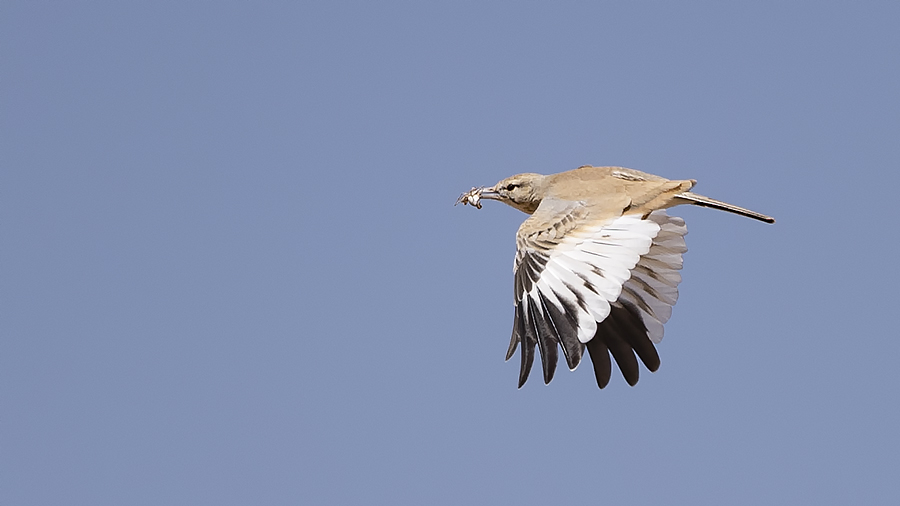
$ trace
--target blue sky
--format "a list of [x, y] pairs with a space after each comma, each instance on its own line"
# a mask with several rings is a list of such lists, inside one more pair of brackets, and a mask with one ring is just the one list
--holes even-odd
[[[898, 388], [896, 195], [900, 154], [900, 6], [893, 2], [586, 2], [576, 3], [458, 2], [82, 3], [4, 2], [0, 15], [0, 503], [22, 505], [67, 504], [598, 504], [895, 504], [900, 501]], [[489, 201], [482, 210], [452, 206], [459, 192], [521, 172], [557, 173], [585, 164], [626, 166], [667, 177], [698, 179], [698, 192], [777, 217], [774, 226], [707, 209], [677, 208], [690, 229], [681, 294], [659, 349], [663, 366], [630, 388], [617, 371], [604, 391], [597, 390], [590, 366], [559, 372], [548, 387], [535, 377], [517, 391], [518, 359], [503, 363], [513, 317], [511, 267], [521, 212]]]

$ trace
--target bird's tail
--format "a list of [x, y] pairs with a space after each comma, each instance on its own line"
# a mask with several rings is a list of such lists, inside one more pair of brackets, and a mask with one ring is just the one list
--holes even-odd
[[681, 199], [688, 201], [690, 204], [717, 209], [737, 214], [762, 221], [768, 223], [774, 223], [775, 219], [769, 216], [707, 197], [690, 192], [684, 192], [675, 197]]

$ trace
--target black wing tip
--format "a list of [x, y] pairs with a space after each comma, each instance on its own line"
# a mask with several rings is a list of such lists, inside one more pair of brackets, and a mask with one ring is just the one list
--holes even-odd
[[609, 384], [611, 377], [611, 364], [608, 350], [603, 340], [596, 337], [586, 343], [586, 347], [593, 366], [596, 381], [598, 386], [601, 390]]
[[531, 371], [533, 360], [533, 349], [530, 354], [525, 352], [525, 348], [523, 345], [522, 362], [520, 368], [520, 372], [518, 382], [518, 388], [522, 388], [522, 386], [526, 383]]
[[611, 379], [611, 374], [604, 379], [601, 379], [598, 375], [597, 377], [595, 372], [595, 378], [599, 389], [602, 390], [608, 385]]
[[605, 341], [606, 346], [613, 357], [624, 378], [629, 385], [633, 386], [639, 381], [639, 366], [633, 349], [629, 342], [622, 336], [622, 330], [617, 324], [614, 318], [608, 318], [600, 325], [598, 325], [598, 334], [595, 335], [594, 339], [601, 339]]
[[[555, 375], [558, 363], [558, 347], [562, 347], [568, 365], [572, 370], [572, 362], [580, 362], [582, 350], [587, 347], [592, 362], [597, 384], [601, 390], [611, 382], [612, 370], [612, 360], [614, 359], [626, 382], [633, 387], [640, 381], [639, 359], [650, 372], [656, 372], [660, 366], [660, 359], [654, 343], [650, 340], [648, 331], [636, 310], [627, 304], [613, 303], [608, 317], [598, 324], [596, 335], [585, 345], [568, 343], [575, 328], [557, 308], [539, 299], [540, 309], [525, 301], [519, 301], [516, 306], [514, 330], [506, 356], [507, 361], [512, 358], [520, 342], [521, 361], [517, 388], [521, 389], [527, 381], [533, 367], [536, 347], [540, 355], [544, 385], [549, 384]], [[573, 349], [567, 354], [567, 346]]]
[[[544, 384], [549, 384], [552, 380], [557, 369], [559, 358], [559, 338], [557, 329], [545, 305], [537, 309], [533, 299], [524, 299], [517, 302], [515, 309], [513, 333], [509, 347], [507, 351], [506, 361], [512, 357], [519, 343], [521, 343], [521, 361], [518, 388], [522, 388], [531, 372], [535, 356], [535, 348], [537, 348], [540, 356], [542, 373]], [[536, 303], [543, 304], [539, 299]]]
[[631, 377], [625, 377], [626, 382], [632, 387], [636, 386], [638, 382], [639, 378], [639, 374], [638, 374]]
[[[533, 356], [533, 351], [528, 356], [524, 356], [520, 367], [520, 371], [517, 388], [520, 389], [524, 386], [528, 379], [532, 368], [534, 355]], [[545, 385], [549, 384], [552, 380], [555, 374], [556, 368], [556, 360], [551, 361], [543, 361], [543, 380]], [[523, 347], [523, 354], [524, 352], [524, 345]], [[510, 356], [506, 358], [509, 360]]]
[[654, 344], [650, 339], [646, 327], [634, 309], [622, 304], [614, 303], [607, 318], [598, 324], [597, 331], [592, 339], [586, 344], [593, 364], [598, 387], [602, 389], [609, 384], [611, 376], [611, 358], [615, 360], [626, 382], [633, 387], [637, 384], [640, 378], [640, 369], [637, 358], [652, 372], [657, 371], [660, 365], [660, 359]]
[[507, 352], [504, 361], [509, 361], [513, 357], [518, 346], [518, 337], [514, 335], [511, 341]]
[[521, 388], [527, 380], [530, 374], [533, 365], [534, 357], [534, 351], [535, 343], [530, 341], [526, 338], [522, 342], [521, 350], [520, 352], [521, 356], [520, 371], [518, 383], [518, 388]]
[[554, 341], [548, 340], [541, 349], [542, 368], [544, 384], [549, 384], [554, 377], [558, 362], [558, 352], [557, 343]]

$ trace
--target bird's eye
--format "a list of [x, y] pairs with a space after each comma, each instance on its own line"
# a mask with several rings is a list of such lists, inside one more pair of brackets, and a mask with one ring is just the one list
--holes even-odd
[[511, 191], [515, 189], [517, 186], [516, 184], [509, 184], [506, 186], [506, 190], [509, 191]]

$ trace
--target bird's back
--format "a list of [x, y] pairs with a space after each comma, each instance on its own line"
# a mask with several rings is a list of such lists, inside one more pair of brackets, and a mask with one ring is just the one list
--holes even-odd
[[670, 207], [679, 203], [675, 201], [676, 195], [689, 190], [696, 182], [692, 180], [670, 180], [635, 170], [619, 167], [602, 167], [584, 166], [577, 169], [548, 176], [547, 196], [567, 201], [581, 201], [588, 205], [594, 212], [615, 216], [623, 214], [646, 214], [654, 210]]

